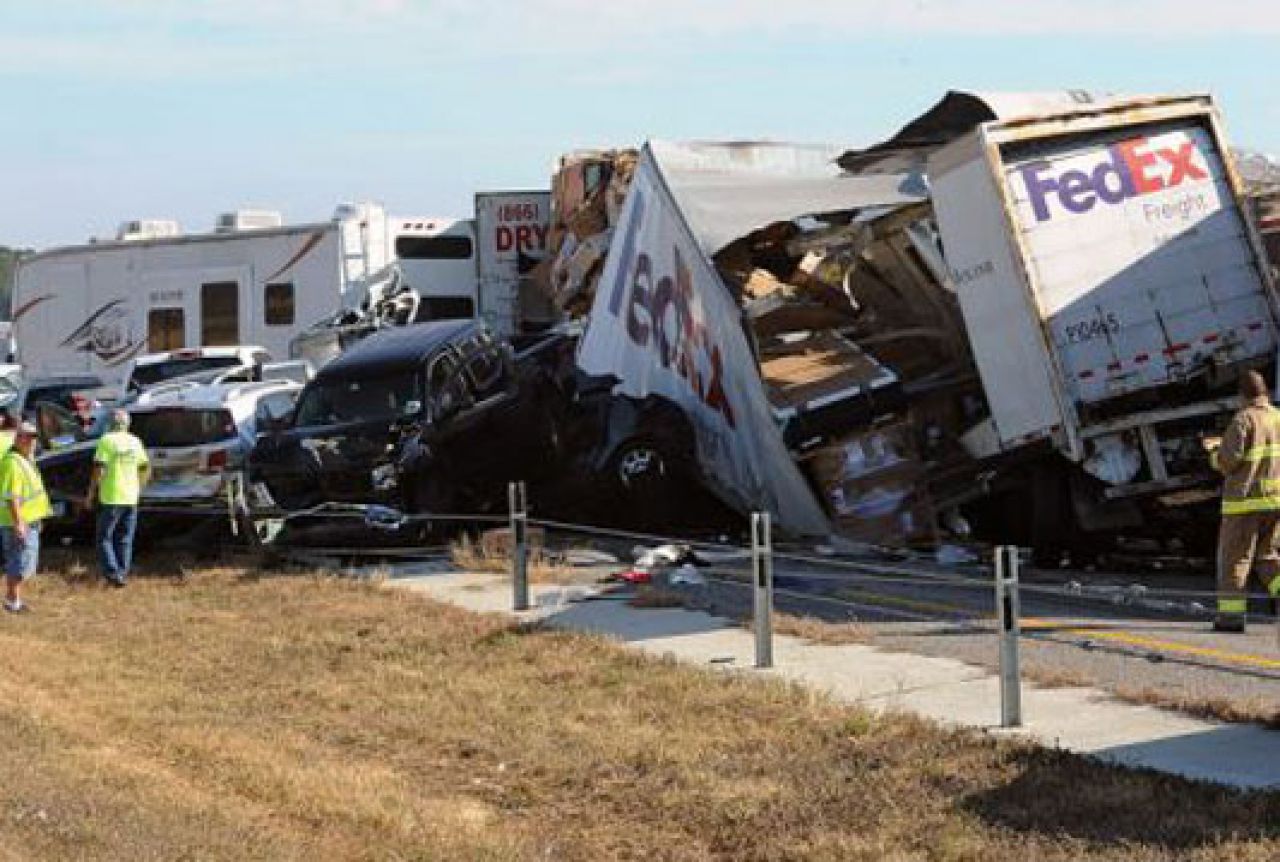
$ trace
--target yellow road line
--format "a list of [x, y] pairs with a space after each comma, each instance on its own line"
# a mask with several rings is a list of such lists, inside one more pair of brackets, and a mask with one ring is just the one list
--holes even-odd
[[1121, 631], [1101, 631], [1086, 629], [1066, 629], [1065, 632], [1118, 642], [1133, 646], [1168, 652], [1185, 654], [1208, 658], [1231, 663], [1270, 669], [1280, 669], [1280, 660], [1263, 656], [1169, 641], [1132, 634]]
[[[1021, 628], [1032, 630], [1052, 630], [1065, 634], [1111, 641], [1137, 647], [1178, 654], [1192, 655], [1235, 664], [1274, 670], [1280, 669], [1280, 659], [1195, 645], [1089, 626], [1071, 625], [1064, 627], [1062, 622], [1033, 617], [1027, 617], [1020, 621]], [[855, 596], [865, 601], [929, 613], [963, 614], [981, 620], [993, 620], [993, 615], [946, 603], [924, 601], [851, 590], [840, 592], [849, 597]]]

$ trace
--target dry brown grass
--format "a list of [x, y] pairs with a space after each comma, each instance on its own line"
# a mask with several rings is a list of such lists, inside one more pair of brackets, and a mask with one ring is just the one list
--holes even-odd
[[[450, 543], [450, 555], [452, 564], [462, 571], [469, 572], [507, 574], [511, 572], [511, 555], [505, 548], [484, 545], [465, 536]], [[530, 583], [547, 583], [556, 584], [571, 583], [579, 578], [572, 566], [564, 565], [556, 555], [535, 544], [528, 551], [527, 571]]]
[[1066, 668], [1057, 667], [1035, 663], [1022, 665], [1021, 670], [1023, 678], [1041, 688], [1051, 689], [1058, 688], [1089, 687], [1096, 685], [1096, 680], [1085, 673]]
[[808, 615], [799, 616], [785, 613], [774, 613], [773, 618], [773, 631], [777, 634], [799, 637], [811, 643], [824, 645], [867, 644], [874, 640], [874, 632], [866, 625], [855, 622], [832, 622]]
[[181, 577], [166, 564], [123, 591], [108, 591], [80, 578], [44, 575], [31, 586], [32, 615], [0, 618], [0, 720], [7, 731], [0, 752], [0, 859], [519, 860], [907, 860], [1271, 860], [1280, 857], [1280, 796], [1238, 794], [1168, 778], [1103, 767], [1074, 757], [835, 705], [811, 692], [743, 674], [716, 674], [643, 658], [596, 638], [529, 627], [432, 604], [401, 591], [323, 577], [261, 578], [234, 565]]
[[1176, 710], [1197, 717], [1232, 723], [1255, 723], [1280, 731], [1280, 708], [1273, 699], [1262, 697], [1228, 698], [1147, 687], [1120, 686], [1114, 692], [1117, 697], [1128, 702]]

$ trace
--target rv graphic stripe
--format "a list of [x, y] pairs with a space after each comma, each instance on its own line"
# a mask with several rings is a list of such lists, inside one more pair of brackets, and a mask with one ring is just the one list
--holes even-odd
[[325, 230], [317, 230], [311, 234], [299, 251], [277, 270], [264, 279], [264, 283], [272, 282], [295, 265], [319, 244], [324, 239]]

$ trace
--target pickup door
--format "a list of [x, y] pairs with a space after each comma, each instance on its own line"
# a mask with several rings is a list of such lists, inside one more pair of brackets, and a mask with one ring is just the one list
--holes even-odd
[[554, 419], [555, 398], [549, 387], [544, 387], [535, 370], [517, 368], [501, 345], [488, 343], [460, 360], [451, 355], [439, 357], [428, 373], [428, 394], [432, 420], [423, 430], [415, 463], [409, 470], [412, 493], [421, 508], [438, 509], [447, 505], [471, 511], [505, 506], [507, 482], [532, 480], [559, 468]]

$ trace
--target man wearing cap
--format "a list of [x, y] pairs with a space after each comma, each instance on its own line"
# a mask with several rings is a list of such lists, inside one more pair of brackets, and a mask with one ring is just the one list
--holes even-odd
[[1265, 379], [1255, 371], [1249, 371], [1241, 378], [1240, 393], [1246, 404], [1234, 417], [1220, 441], [1206, 440], [1206, 447], [1211, 450], [1210, 463], [1224, 476], [1218, 554], [1217, 612], [1214, 625], [1214, 631], [1239, 633], [1245, 631], [1247, 608], [1246, 588], [1251, 574], [1256, 574], [1273, 597], [1280, 594], [1280, 413], [1271, 403]]
[[87, 500], [90, 505], [96, 500], [98, 505], [96, 538], [102, 574], [111, 586], [122, 587], [126, 584], [132, 559], [133, 542], [137, 524], [137, 507], [141, 490], [149, 475], [150, 465], [145, 448], [139, 439], [129, 432], [130, 417], [127, 411], [117, 409], [111, 412], [108, 433], [104, 434], [97, 445]]
[[33, 424], [24, 421], [16, 429], [13, 445], [0, 459], [0, 546], [3, 550], [6, 588], [4, 609], [9, 612], [22, 612], [28, 609], [21, 596], [23, 582], [35, 573], [38, 566], [40, 526], [42, 520], [50, 515], [50, 505], [38, 467], [33, 462], [37, 431]]

